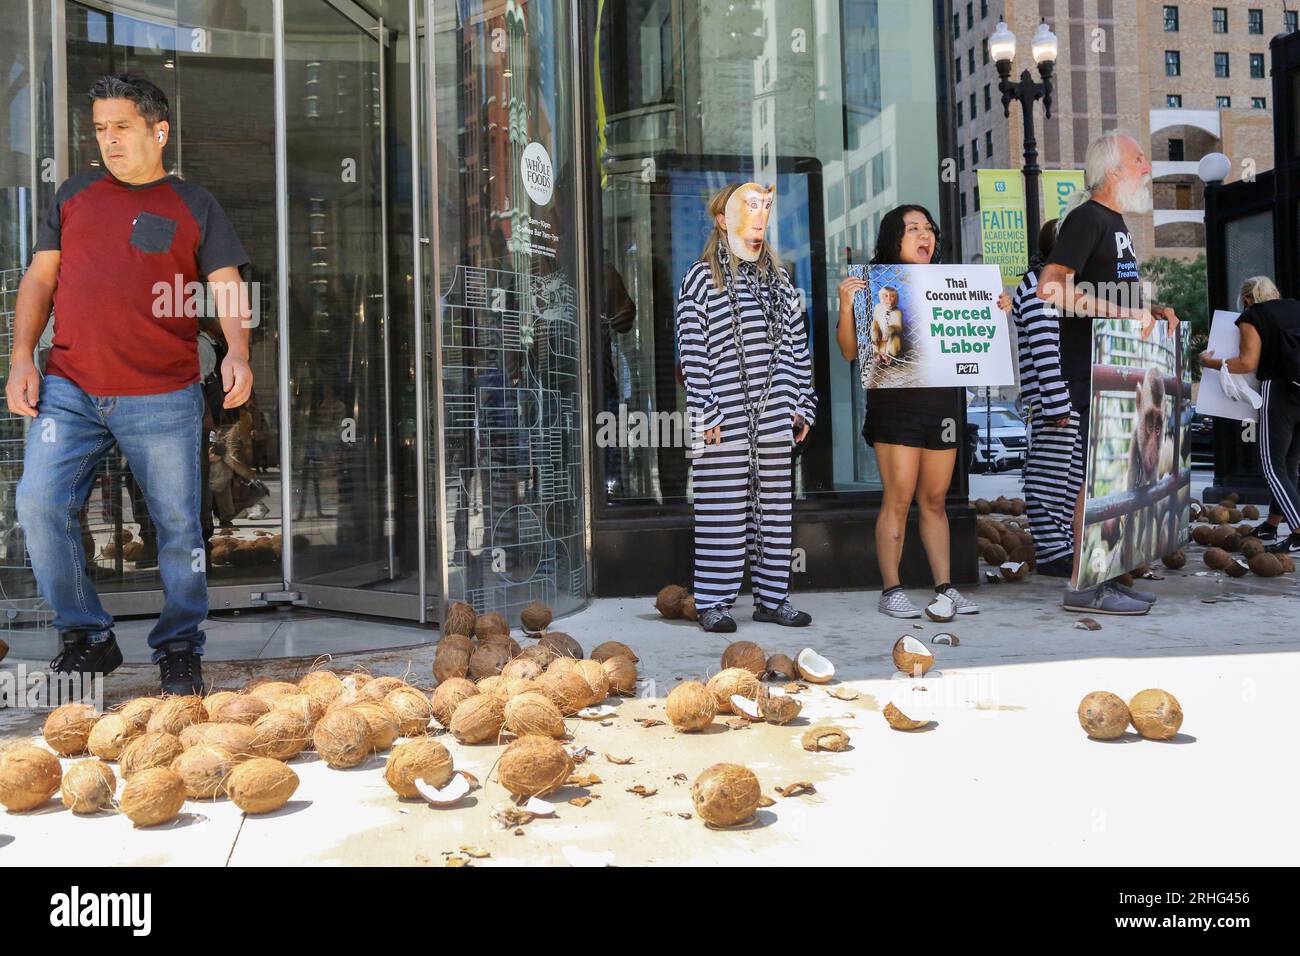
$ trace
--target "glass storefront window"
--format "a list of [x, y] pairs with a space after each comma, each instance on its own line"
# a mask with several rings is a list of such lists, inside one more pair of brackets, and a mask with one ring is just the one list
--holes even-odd
[[795, 468], [800, 500], [832, 499], [853, 492], [877, 492], [881, 488], [873, 454], [860, 437], [864, 401], [857, 373], [834, 346], [838, 286], [848, 263], [869, 260], [881, 216], [899, 202], [921, 203], [938, 215], [938, 138], [932, 5], [900, 0], [757, 0], [721, 4], [628, 0], [596, 3], [595, 104], [599, 230], [592, 251], [600, 256], [591, 324], [593, 405], [597, 419], [611, 424], [618, 441], [593, 445], [596, 503], [606, 515], [683, 505], [690, 498], [689, 463], [677, 431], [654, 425], [685, 411], [674, 337], [674, 301], [681, 275], [698, 256], [711, 226], [704, 207], [713, 192], [730, 182], [776, 183], [778, 201], [768, 235], [802, 294], [809, 326], [820, 415]]

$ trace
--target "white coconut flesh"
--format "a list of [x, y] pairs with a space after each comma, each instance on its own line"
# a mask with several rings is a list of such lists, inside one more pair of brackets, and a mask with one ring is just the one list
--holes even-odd
[[614, 715], [616, 709], [611, 705], [605, 704], [584, 708], [578, 712], [577, 716], [585, 720], [601, 720]]
[[915, 721], [929, 722], [933, 720], [933, 708], [929, 703], [924, 691], [908, 687], [900, 687], [891, 697], [891, 703], [905, 716]]
[[915, 638], [909, 635], [901, 638], [903, 650], [909, 653], [925, 656], [933, 656], [932, 652], [922, 643]]
[[756, 720], [760, 719], [760, 710], [757, 701], [739, 694], [735, 694], [730, 696], [730, 701], [734, 709], [751, 719]]
[[927, 614], [934, 618], [951, 619], [955, 614], [955, 605], [953, 601], [945, 595], [937, 595], [930, 605], [926, 608]]
[[534, 816], [543, 817], [555, 816], [555, 805], [539, 797], [534, 796], [528, 798], [519, 805], [524, 810]]
[[1013, 574], [1018, 573], [1024, 568], [1025, 564], [1024, 562], [1007, 561], [1000, 565], [1001, 569]]
[[958, 643], [955, 635], [947, 632], [942, 632], [937, 634], [931, 639], [933, 644], [944, 645], [954, 645]]
[[435, 806], [449, 806], [456, 803], [468, 794], [471, 788], [467, 778], [461, 772], [456, 772], [445, 786], [437, 789], [418, 777], [411, 781], [416, 790], [431, 804]]
[[810, 648], [806, 648], [797, 655], [797, 664], [800, 669], [816, 677], [829, 679], [834, 675], [835, 669], [831, 662], [814, 651]]

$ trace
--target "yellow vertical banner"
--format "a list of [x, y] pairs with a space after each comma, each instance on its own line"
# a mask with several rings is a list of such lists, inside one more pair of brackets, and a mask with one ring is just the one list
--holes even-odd
[[1075, 191], [1084, 188], [1084, 173], [1080, 170], [1044, 170], [1041, 175], [1044, 213], [1043, 222], [1060, 218]]
[[1004, 285], [1014, 286], [1027, 269], [1028, 263], [1024, 185], [1022, 173], [1018, 170], [994, 169], [979, 169], [977, 173], [980, 202], [981, 248], [984, 264], [998, 264]]

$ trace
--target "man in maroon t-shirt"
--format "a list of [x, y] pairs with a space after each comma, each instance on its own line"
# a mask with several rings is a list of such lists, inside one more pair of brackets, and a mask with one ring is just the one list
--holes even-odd
[[[119, 75], [102, 77], [91, 90], [93, 120], [104, 169], [76, 175], [63, 183], [41, 224], [32, 262], [19, 288], [6, 397], [10, 411], [36, 419], [28, 430], [24, 469], [17, 491], [17, 507], [40, 592], [53, 609], [64, 649], [50, 667], [63, 674], [108, 673], [123, 662], [108, 615], [86, 573], [79, 518], [98, 464], [118, 445], [143, 492], [158, 536], [158, 565], [166, 600], [149, 640], [165, 693], [201, 693], [202, 623], [208, 611], [204, 545], [200, 522], [203, 401], [196, 341], [204, 281], [209, 285], [229, 348], [221, 366], [226, 408], [242, 405], [251, 393], [252, 377], [248, 364], [248, 298], [239, 271], [249, 260], [222, 209], [208, 192], [167, 173], [162, 160], [170, 129], [168, 102], [159, 88], [143, 78]], [[54, 307], [54, 340], [43, 379], [33, 360], [36, 346]]]

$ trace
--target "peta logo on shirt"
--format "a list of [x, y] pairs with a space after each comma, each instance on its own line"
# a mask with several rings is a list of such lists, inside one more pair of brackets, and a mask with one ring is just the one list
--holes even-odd
[[1114, 236], [1116, 247], [1116, 259], [1122, 259], [1134, 256], [1133, 243], [1130, 233], [1116, 231]]

